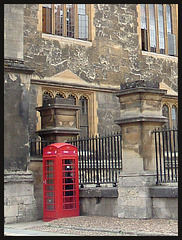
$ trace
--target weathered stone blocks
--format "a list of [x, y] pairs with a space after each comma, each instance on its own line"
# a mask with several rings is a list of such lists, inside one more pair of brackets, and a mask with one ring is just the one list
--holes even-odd
[[25, 221], [25, 222], [37, 220], [37, 211], [35, 202], [34, 193], [33, 189], [34, 189], [32, 176], [30, 172], [7, 172], [6, 170], [5, 175], [4, 196], [4, 219], [5, 223], [9, 223], [20, 222]]
[[150, 197], [149, 190], [149, 186], [153, 185], [155, 182], [155, 175], [151, 173], [142, 172], [140, 173], [121, 173], [119, 177], [118, 194], [118, 217], [125, 218], [137, 218], [141, 219], [150, 218], [152, 217], [152, 201]]

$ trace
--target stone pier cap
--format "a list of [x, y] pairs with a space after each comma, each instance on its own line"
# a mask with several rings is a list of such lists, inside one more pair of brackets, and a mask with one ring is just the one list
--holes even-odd
[[120, 125], [121, 124], [129, 123], [146, 122], [156, 122], [163, 123], [167, 122], [167, 121], [166, 117], [162, 116], [161, 100], [163, 95], [167, 94], [167, 92], [168, 91], [159, 89], [159, 83], [155, 81], [150, 81], [140, 80], [138, 81], [125, 83], [120, 85], [120, 89], [122, 89], [115, 95], [119, 98], [120, 104], [120, 118], [115, 120], [115, 123]]

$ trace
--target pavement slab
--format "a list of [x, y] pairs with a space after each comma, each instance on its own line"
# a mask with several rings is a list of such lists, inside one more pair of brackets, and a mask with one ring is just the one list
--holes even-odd
[[5, 224], [5, 230], [4, 232], [5, 236], [23, 236], [178, 236], [178, 220], [156, 219], [123, 219], [115, 217], [95, 216], [77, 216], [79, 217], [62, 218], [47, 222], [40, 220], [33, 222], [29, 222], [10, 224]]

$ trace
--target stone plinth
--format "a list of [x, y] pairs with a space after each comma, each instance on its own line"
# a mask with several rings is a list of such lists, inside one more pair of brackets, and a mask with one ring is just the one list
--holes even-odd
[[5, 171], [4, 176], [4, 221], [5, 223], [26, 222], [33, 221], [37, 220], [37, 213], [36, 204], [34, 196], [34, 182], [32, 172], [28, 171], [19, 171], [15, 172]]
[[74, 105], [74, 103], [72, 99], [58, 99], [54, 98], [56, 99], [52, 99], [46, 100], [44, 105], [35, 109], [40, 112], [41, 118], [41, 128], [37, 133], [42, 137], [45, 139], [52, 141], [63, 142], [69, 138], [75, 138], [81, 131], [81, 130], [77, 128], [76, 116], [76, 112], [80, 109], [80, 106]]
[[153, 82], [137, 81], [138, 82], [127, 83], [121, 86], [121, 91], [116, 95], [119, 97], [120, 105], [120, 118], [115, 121], [121, 128], [122, 134], [122, 171], [119, 177], [119, 181], [118, 190], [119, 194], [118, 199], [118, 217], [125, 218], [152, 218], [152, 201], [149, 192], [149, 187], [155, 184], [155, 150], [154, 137], [151, 132], [157, 127], [159, 127], [166, 122], [166, 118], [162, 116], [162, 96], [167, 92], [164, 90], [160, 90], [158, 83]]
[[143, 219], [152, 218], [152, 200], [150, 196], [150, 194], [149, 187], [154, 184], [155, 184], [155, 176], [153, 172], [149, 173], [144, 172], [141, 172], [137, 173], [121, 173], [119, 178], [118, 191], [118, 217], [123, 218]]

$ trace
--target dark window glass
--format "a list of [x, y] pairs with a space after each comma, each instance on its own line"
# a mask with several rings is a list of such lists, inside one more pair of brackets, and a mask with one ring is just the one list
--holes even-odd
[[55, 4], [54, 6], [55, 10], [54, 8], [55, 12], [55, 34], [58, 35], [63, 36], [63, 4]]
[[80, 135], [82, 137], [88, 137], [89, 132], [87, 131], [89, 130], [88, 127], [88, 101], [86, 97], [82, 96], [79, 101], [80, 103], [81, 108], [80, 113], [80, 128], [82, 131]]
[[43, 4], [42, 11], [42, 32], [45, 33], [51, 34], [52, 32], [52, 5], [50, 4]]
[[67, 14], [66, 18], [67, 24], [67, 37], [74, 38], [75, 24], [75, 5], [73, 4], [66, 4], [66, 8]]
[[158, 4], [158, 20], [159, 36], [159, 50], [161, 54], [165, 54], [165, 45], [164, 30], [164, 23], [163, 10], [163, 6], [162, 4]]
[[149, 4], [149, 17], [150, 33], [150, 51], [152, 52], [156, 52], [156, 32], [155, 17], [155, 11], [154, 4]]
[[169, 127], [169, 109], [167, 105], [165, 103], [162, 108], [162, 115], [168, 119], [168, 123], [167, 123], [163, 126]]
[[141, 8], [141, 36], [142, 46], [142, 50], [146, 51], [148, 50], [147, 35], [147, 29], [146, 14], [146, 4], [142, 4], [139, 6], [141, 6], [140, 10]]

